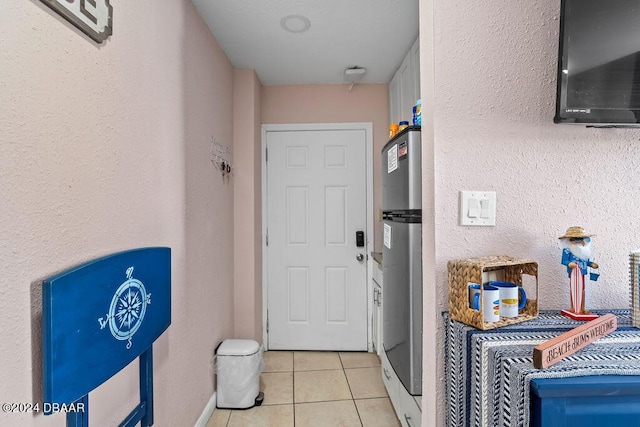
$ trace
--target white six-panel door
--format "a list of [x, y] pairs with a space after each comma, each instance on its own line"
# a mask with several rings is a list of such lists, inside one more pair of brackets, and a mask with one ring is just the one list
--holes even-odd
[[266, 248], [268, 333], [268, 345], [269, 349], [332, 350], [367, 350], [367, 292], [366, 261], [367, 247], [356, 247], [356, 231], [367, 231], [366, 145], [366, 132], [362, 129], [328, 129], [321, 130], [266, 131], [266, 145], [268, 154], [266, 180], [268, 244]]

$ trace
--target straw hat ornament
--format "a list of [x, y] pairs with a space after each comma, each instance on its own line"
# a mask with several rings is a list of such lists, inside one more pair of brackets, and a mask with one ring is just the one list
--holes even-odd
[[559, 239], [569, 238], [570, 239], [578, 239], [595, 236], [595, 234], [586, 234], [586, 233], [583, 227], [577, 226], [572, 226], [568, 228], [563, 236], [559, 237]]

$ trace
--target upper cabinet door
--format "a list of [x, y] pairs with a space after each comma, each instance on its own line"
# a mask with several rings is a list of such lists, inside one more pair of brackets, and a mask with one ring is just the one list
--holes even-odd
[[414, 96], [415, 100], [421, 99], [420, 88], [420, 59], [419, 40], [419, 36], [414, 43], [410, 51], [410, 55], [412, 59], [414, 78]]
[[390, 124], [395, 123], [397, 124], [400, 120], [400, 98], [401, 100], [400, 91], [400, 79], [399, 74], [397, 71], [389, 84], [389, 104]]
[[407, 121], [412, 125], [412, 110], [417, 99], [415, 96], [415, 91], [414, 72], [411, 54], [409, 53], [405, 58], [401, 64], [398, 73], [400, 76], [400, 83], [401, 103], [400, 120]]
[[389, 104], [390, 123], [394, 123], [398, 124], [401, 121], [408, 121], [410, 125], [412, 124], [413, 108], [420, 96], [420, 69], [419, 46], [419, 39], [416, 40], [409, 51], [389, 84]]

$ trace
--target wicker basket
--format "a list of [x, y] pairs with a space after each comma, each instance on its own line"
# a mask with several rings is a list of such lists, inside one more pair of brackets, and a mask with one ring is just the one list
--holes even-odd
[[[492, 329], [533, 319], [538, 316], [538, 262], [506, 256], [490, 256], [477, 258], [460, 260], [452, 260], [448, 262], [449, 302], [449, 312], [451, 318], [482, 330]], [[483, 283], [483, 273], [502, 269], [504, 275], [504, 280], [522, 286], [523, 273], [535, 277], [535, 296], [528, 295], [527, 302], [517, 318], [507, 318], [503, 317], [497, 322], [483, 322], [482, 305], [478, 311], [469, 307], [468, 283]]]

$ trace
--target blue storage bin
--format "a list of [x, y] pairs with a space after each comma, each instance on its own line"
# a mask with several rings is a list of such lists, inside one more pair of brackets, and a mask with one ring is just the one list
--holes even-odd
[[640, 427], [640, 376], [603, 375], [562, 378], [540, 378], [531, 380], [530, 419], [530, 427], [605, 427], [609, 426]]

